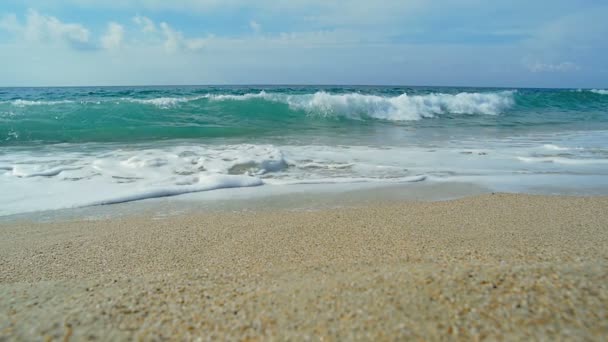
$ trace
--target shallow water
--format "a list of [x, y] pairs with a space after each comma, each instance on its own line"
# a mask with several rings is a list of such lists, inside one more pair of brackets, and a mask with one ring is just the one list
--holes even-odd
[[604, 90], [493, 89], [408, 87], [119, 87], [95, 88], [0, 88], [0, 215], [134, 201], [149, 198], [204, 192], [231, 187], [257, 187], [247, 194], [254, 194], [262, 188], [300, 189], [307, 185], [400, 184], [465, 182], [500, 191], [540, 192], [590, 194], [603, 194], [608, 178], [608, 92]]

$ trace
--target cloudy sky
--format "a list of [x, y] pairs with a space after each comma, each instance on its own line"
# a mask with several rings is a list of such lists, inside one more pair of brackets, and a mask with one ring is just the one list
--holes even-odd
[[170, 0], [3, 0], [0, 4], [0, 86], [194, 84], [375, 84], [531, 87], [608, 87], [608, 2], [604, 0], [352, 0]]

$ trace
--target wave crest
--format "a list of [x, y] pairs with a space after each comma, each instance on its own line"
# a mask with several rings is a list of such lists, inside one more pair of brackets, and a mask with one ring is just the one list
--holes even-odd
[[[39, 100], [33, 100], [15, 99], [17, 100], [10, 101], [8, 102], [12, 105], [16, 107], [40, 106], [48, 106], [61, 104], [65, 104], [74, 103], [74, 101], [68, 100], [47, 101]], [[6, 103], [6, 101], [3, 102]]]
[[129, 98], [123, 99], [129, 102], [156, 106], [160, 108], [168, 108], [176, 106], [181, 103], [190, 102], [188, 101], [193, 101], [200, 98], [175, 97], [159, 97], [161, 98], [141, 99]]
[[[343, 117], [360, 120], [365, 119], [376, 119], [394, 121], [403, 121], [418, 120], [443, 115], [460, 115], [464, 114], [481, 115], [498, 115], [503, 113], [515, 104], [514, 91], [489, 92], [485, 93], [469, 92], [463, 92], [455, 94], [435, 93], [420, 95], [409, 95], [405, 93], [398, 96], [385, 96], [356, 93], [337, 94], [320, 91], [315, 93], [301, 94], [269, 93], [262, 91], [258, 93], [234, 94], [206, 94], [195, 96], [143, 98], [123, 98], [108, 100], [82, 100], [79, 104], [100, 103], [105, 101], [117, 103], [132, 103], [156, 107], [160, 109], [168, 109], [199, 100], [212, 101], [263, 101], [288, 105], [291, 110], [302, 111], [311, 116], [332, 117]], [[20, 99], [9, 102], [14, 106], [20, 107], [76, 103], [72, 100], [50, 101], [33, 101]]]
[[295, 95], [275, 94], [263, 92], [255, 94], [233, 95], [217, 95], [209, 98], [218, 101], [242, 101], [256, 99], [284, 103], [294, 110], [301, 110], [311, 115], [318, 115], [328, 117], [347, 117], [353, 119], [360, 119], [369, 118], [396, 121], [418, 120], [446, 114], [468, 114], [497, 115], [502, 113], [514, 104], [513, 91], [508, 91], [489, 93], [474, 93], [411, 95], [404, 94], [394, 97], [389, 97], [356, 93], [340, 94], [332, 94], [321, 91], [313, 94]]
[[591, 90], [590, 91], [590, 92], [602, 95], [608, 95], [608, 90], [604, 89], [593, 89]]

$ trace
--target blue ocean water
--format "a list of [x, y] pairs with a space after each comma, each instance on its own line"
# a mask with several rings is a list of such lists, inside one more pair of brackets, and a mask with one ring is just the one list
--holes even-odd
[[585, 193], [608, 181], [608, 91], [600, 89], [501, 89], [479, 88], [347, 86], [234, 86], [229, 87], [181, 86], [172, 87], [0, 88], [0, 215], [30, 211], [119, 202], [231, 187], [375, 182], [390, 183], [457, 181], [477, 182], [489, 187], [508, 184], [519, 190], [538, 185], [576, 187]]

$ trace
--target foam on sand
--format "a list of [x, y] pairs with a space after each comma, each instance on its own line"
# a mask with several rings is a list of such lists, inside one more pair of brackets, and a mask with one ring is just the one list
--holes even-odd
[[85, 204], [82, 206], [108, 205], [135, 201], [153, 198], [166, 197], [175, 196], [188, 193], [209, 191], [213, 190], [230, 188], [259, 186], [264, 184], [262, 180], [256, 177], [227, 175], [212, 175], [204, 177], [197, 178], [195, 184], [181, 186], [163, 187], [137, 191], [128, 195], [109, 198]]
[[345, 184], [368, 183], [412, 183], [425, 181], [428, 177], [424, 175], [418, 175], [420, 176], [389, 178], [335, 178], [317, 179], [295, 180], [274, 180], [270, 179], [265, 181], [267, 184], [278, 185], [294, 185], [317, 184]]
[[[76, 144], [57, 145], [36, 151], [8, 147], [0, 158], [0, 216], [32, 211], [79, 207], [90, 204], [109, 204], [228, 188], [264, 185], [268, 187], [295, 188], [299, 185], [332, 184], [345, 188], [352, 184], [390, 184], [462, 180], [489, 187], [487, 180], [492, 179], [489, 185], [513, 184], [512, 178], [520, 180], [523, 175], [543, 175], [551, 185], [553, 181], [547, 174], [590, 177], [606, 175], [608, 151], [600, 146], [606, 134], [591, 135], [587, 133], [555, 139], [546, 136], [491, 140], [446, 141], [431, 148], [423, 145], [401, 146], [226, 144], [199, 144], [192, 142], [157, 142], [138, 145], [90, 144], [84, 147]], [[565, 182], [563, 177], [555, 184], [561, 186]], [[572, 179], [572, 187], [581, 179]]]

